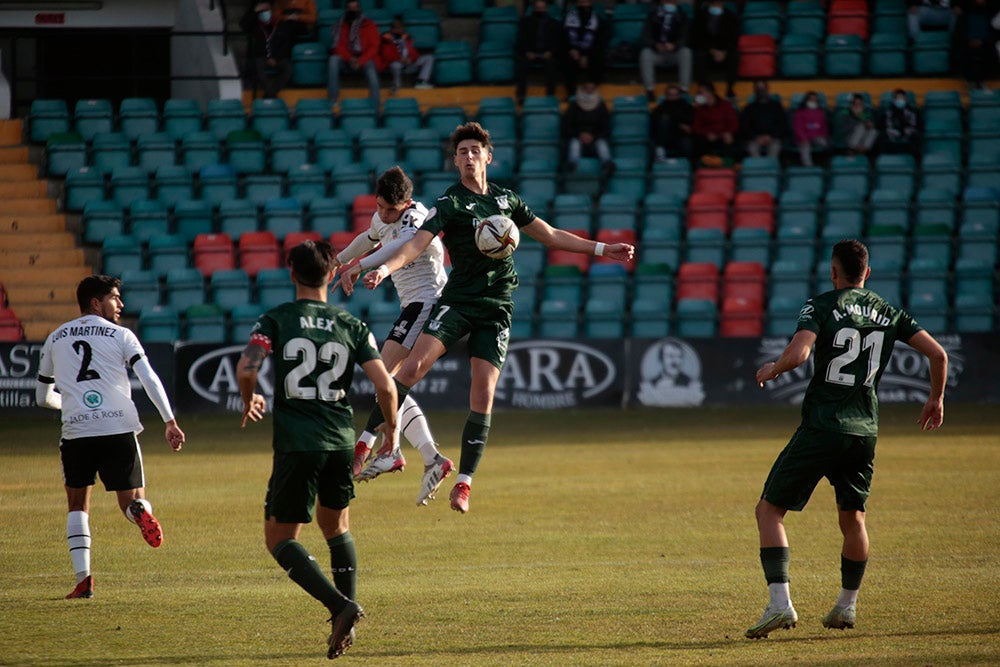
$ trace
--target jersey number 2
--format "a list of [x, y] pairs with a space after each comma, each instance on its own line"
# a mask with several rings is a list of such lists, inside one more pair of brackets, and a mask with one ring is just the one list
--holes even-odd
[[861, 339], [859, 330], [852, 328], [839, 329], [833, 340], [834, 347], [847, 348], [844, 352], [831, 360], [826, 373], [826, 380], [833, 384], [854, 386], [856, 381], [855, 375], [843, 372], [844, 367], [853, 362], [859, 357], [862, 350], [869, 350], [867, 373], [863, 385], [871, 386], [878, 371], [884, 339], [884, 331], [874, 331]]
[[81, 357], [81, 364], [76, 379], [77, 382], [81, 382], [100, 379], [99, 372], [89, 368], [92, 360], [92, 350], [90, 344], [84, 340], [75, 340], [72, 345], [73, 350]]
[[[318, 398], [324, 401], [339, 401], [346, 395], [346, 390], [332, 386], [341, 378], [347, 368], [349, 355], [346, 347], [338, 342], [330, 341], [323, 344], [317, 349], [313, 341], [306, 338], [298, 337], [288, 341], [282, 349], [283, 358], [289, 361], [301, 358], [301, 362], [286, 374], [284, 381], [285, 395], [291, 399], [311, 400]], [[316, 387], [304, 382], [317, 367], [318, 363], [330, 366], [316, 377]]]

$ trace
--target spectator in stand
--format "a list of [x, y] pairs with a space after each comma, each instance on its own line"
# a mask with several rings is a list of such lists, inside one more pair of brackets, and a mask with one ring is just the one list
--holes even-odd
[[754, 98], [743, 110], [741, 116], [741, 129], [748, 140], [746, 146], [747, 153], [751, 156], [757, 157], [763, 154], [769, 157], [778, 158], [781, 152], [783, 138], [789, 133], [786, 113], [780, 102], [770, 95], [768, 81], [758, 79], [754, 84]]
[[277, 97], [278, 92], [286, 86], [292, 77], [291, 51], [293, 38], [287, 22], [280, 20], [274, 10], [271, 2], [265, 0], [250, 7], [241, 18], [240, 23], [241, 29], [247, 34], [247, 53], [248, 69], [253, 81], [253, 88], [255, 96], [258, 85], [262, 86], [265, 99]]
[[380, 106], [380, 91], [378, 73], [376, 65], [381, 41], [377, 24], [362, 14], [359, 0], [347, 0], [343, 13], [331, 29], [331, 39], [330, 56], [328, 63], [328, 98], [335, 101], [339, 98], [340, 78], [341, 74], [363, 74], [367, 81], [373, 108], [377, 112]]
[[515, 72], [516, 98], [519, 104], [523, 103], [526, 92], [528, 72], [529, 68], [538, 67], [543, 68], [546, 95], [554, 95], [558, 74], [557, 55], [561, 38], [561, 27], [558, 21], [549, 14], [547, 0], [535, 0], [530, 8], [520, 20], [515, 45]]
[[576, 89], [578, 81], [587, 80], [599, 83], [603, 80], [605, 65], [605, 52], [609, 35], [608, 22], [592, 7], [592, 0], [577, 0], [568, 5], [562, 25], [563, 31], [563, 49], [565, 64], [565, 78], [567, 95]]
[[950, 32], [954, 30], [958, 15], [961, 11], [952, 0], [908, 0], [909, 12], [907, 16], [908, 24], [908, 29], [911, 39], [916, 39], [919, 34], [927, 28], [939, 30], [946, 29]]
[[793, 133], [800, 156], [802, 165], [813, 166], [812, 151], [817, 150], [824, 150], [828, 148], [830, 135], [826, 112], [820, 105], [818, 94], [814, 91], [808, 91], [801, 106], [793, 112]]
[[391, 93], [395, 94], [401, 86], [402, 74], [417, 74], [415, 89], [429, 89], [434, 87], [429, 81], [433, 71], [434, 57], [429, 54], [420, 54], [413, 44], [412, 38], [406, 31], [402, 16], [396, 16], [391, 23], [389, 31], [382, 33], [378, 61], [378, 69], [381, 73], [387, 68], [391, 71], [392, 81]]
[[315, 29], [318, 18], [318, 12], [315, 0], [277, 0], [274, 9], [281, 21], [287, 23], [295, 40], [299, 42], [312, 41], [316, 39]]
[[678, 85], [668, 85], [664, 99], [652, 111], [650, 121], [650, 138], [654, 148], [656, 161], [661, 162], [671, 157], [682, 157], [690, 160], [692, 147], [692, 128], [694, 109]]
[[726, 82], [726, 97], [735, 98], [733, 85], [737, 77], [739, 61], [739, 53], [736, 47], [740, 32], [739, 17], [721, 0], [711, 0], [698, 9], [694, 19], [692, 36], [690, 44], [694, 59], [694, 75], [699, 81], [709, 80], [709, 71], [721, 69], [724, 73]]
[[642, 48], [639, 54], [639, 68], [641, 80], [646, 92], [647, 98], [650, 102], [655, 101], [655, 67], [677, 68], [681, 90], [686, 92], [691, 83], [692, 63], [692, 54], [688, 44], [690, 22], [675, 0], [661, 0], [649, 12], [642, 31]]
[[984, 80], [988, 78], [997, 63], [997, 27], [990, 24], [995, 21], [1000, 21], [1000, 0], [964, 0], [960, 5], [962, 12], [957, 30], [958, 36], [958, 54], [963, 75], [970, 88], [984, 88]]
[[853, 94], [849, 107], [843, 109], [839, 112], [840, 120], [839, 127], [850, 155], [866, 155], [872, 150], [878, 137], [878, 133], [873, 112], [865, 103], [864, 97], [860, 94]]
[[563, 119], [563, 132], [567, 145], [567, 170], [572, 173], [576, 169], [582, 155], [595, 156], [600, 160], [604, 173], [609, 174], [615, 170], [608, 141], [611, 131], [610, 113], [598, 90], [597, 85], [592, 81], [584, 81], [578, 88], [575, 95], [568, 104]]
[[919, 117], [916, 109], [910, 102], [906, 92], [902, 89], [895, 89], [893, 95], [890, 106], [883, 112], [883, 125], [882, 132], [883, 140], [882, 151], [889, 153], [907, 153], [916, 154], [919, 144]]
[[719, 166], [732, 162], [735, 157], [735, 138], [739, 128], [739, 118], [731, 103], [718, 97], [713, 84], [709, 82], [701, 82], [695, 100], [692, 129], [694, 145], [694, 157], [707, 166]]

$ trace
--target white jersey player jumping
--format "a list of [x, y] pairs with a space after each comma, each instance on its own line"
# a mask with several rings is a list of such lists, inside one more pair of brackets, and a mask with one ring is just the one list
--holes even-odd
[[[376, 209], [369, 230], [358, 235], [336, 258], [342, 267], [340, 283], [347, 295], [352, 294], [354, 283], [361, 271], [378, 267], [414, 236], [429, 212], [423, 205], [412, 200], [413, 184], [400, 167], [394, 167], [381, 174], [376, 183]], [[447, 279], [444, 267], [444, 247], [436, 238], [418, 258], [393, 274], [392, 279], [400, 298], [401, 311], [381, 349], [382, 360], [390, 373], [394, 373], [408, 355], [439, 297]], [[452, 469], [454, 463], [439, 453], [422, 410], [410, 395], [399, 407], [398, 422], [401, 432], [420, 453], [424, 462], [424, 472], [416, 504], [425, 505]], [[357, 481], [370, 481], [382, 473], [403, 470], [405, 459], [400, 450], [379, 451], [369, 465], [362, 470], [372, 451], [377, 423], [368, 422], [356, 446], [353, 472]]]
[[155, 548], [163, 542], [163, 532], [144, 493], [145, 482], [141, 451], [136, 435], [143, 430], [132, 398], [128, 367], [132, 368], [166, 425], [165, 438], [174, 451], [181, 450], [186, 436], [178, 426], [161, 382], [149, 362], [141, 344], [133, 332], [119, 324], [122, 305], [119, 278], [95, 275], [83, 279], [76, 290], [82, 316], [64, 324], [50, 334], [43, 345], [36, 387], [36, 401], [40, 406], [61, 410], [62, 428], [60, 451], [68, 504], [67, 535], [72, 563], [77, 577], [77, 586], [66, 598], [92, 598], [94, 586], [90, 568], [90, 547], [89, 508], [92, 489], [99, 475], [107, 491], [116, 492], [119, 505], [126, 518], [138, 526], [146, 543]]

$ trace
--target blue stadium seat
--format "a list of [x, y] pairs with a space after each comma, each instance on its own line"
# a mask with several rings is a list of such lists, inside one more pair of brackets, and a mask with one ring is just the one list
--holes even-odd
[[[300, 98], [296, 104], [294, 113], [295, 123], [295, 129], [311, 140], [315, 138], [319, 132], [332, 129], [334, 118], [331, 101], [325, 98]], [[326, 61], [327, 57], [324, 51], [323, 64], [324, 69], [322, 83], [326, 84]]]
[[180, 319], [177, 309], [168, 305], [161, 305], [143, 308], [139, 316], [139, 335], [144, 342], [176, 343], [181, 337], [180, 332]]
[[121, 276], [122, 282], [121, 289], [123, 305], [123, 312], [132, 315], [139, 314], [143, 309], [157, 306], [160, 302], [160, 289], [158, 276], [154, 271], [132, 270], [123, 271]]
[[155, 99], [146, 97], [131, 97], [122, 99], [119, 105], [118, 117], [120, 130], [133, 142], [141, 136], [159, 132], [159, 113]]
[[238, 197], [238, 183], [235, 171], [230, 165], [209, 163], [199, 168], [198, 177], [200, 198], [213, 204], [217, 205], [221, 203]]
[[149, 271], [156, 276], [164, 276], [168, 271], [176, 269], [184, 269], [189, 267], [188, 246], [188, 240], [179, 235], [165, 234], [157, 234], [150, 237], [148, 243]]
[[203, 122], [202, 113], [197, 101], [193, 99], [170, 98], [164, 102], [163, 113], [163, 131], [175, 140], [181, 140], [188, 135], [202, 130]]

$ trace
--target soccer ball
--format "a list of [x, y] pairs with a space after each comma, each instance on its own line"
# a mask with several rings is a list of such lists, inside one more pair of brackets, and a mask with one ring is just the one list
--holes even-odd
[[495, 259], [504, 259], [512, 255], [519, 242], [519, 230], [511, 219], [502, 215], [493, 215], [479, 222], [475, 232], [475, 241], [479, 250], [488, 257]]

